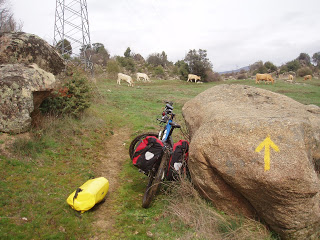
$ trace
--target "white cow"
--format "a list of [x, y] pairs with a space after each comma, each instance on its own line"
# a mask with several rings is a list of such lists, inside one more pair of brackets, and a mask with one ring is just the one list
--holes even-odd
[[137, 82], [138, 80], [139, 82], [141, 77], [143, 81], [146, 82], [150, 82], [150, 80], [148, 76], [146, 75], [148, 74], [142, 73], [138, 73], [136, 74], [137, 78]]
[[188, 78], [187, 82], [191, 81], [190, 82], [194, 79], [195, 83], [196, 83], [198, 79], [200, 82], [201, 78], [202, 77], [192, 74], [188, 74]]
[[118, 75], [117, 84], [122, 85], [120, 84], [121, 80], [122, 80], [126, 81], [128, 84], [128, 86], [132, 86], [133, 88], [133, 81], [131, 77], [127, 75], [120, 73], [118, 73]]

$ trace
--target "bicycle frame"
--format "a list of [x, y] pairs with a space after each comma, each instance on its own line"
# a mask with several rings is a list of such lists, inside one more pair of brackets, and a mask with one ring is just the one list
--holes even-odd
[[167, 102], [165, 109], [162, 114], [162, 118], [160, 119], [156, 119], [161, 123], [166, 123], [166, 124], [163, 129], [164, 130], [160, 130], [158, 137], [163, 143], [167, 143], [168, 144], [172, 147], [173, 143], [171, 138], [170, 140], [170, 138], [174, 129], [176, 125], [173, 121], [175, 115], [172, 111], [173, 109], [172, 104], [174, 103], [170, 102]]
[[160, 184], [165, 178], [166, 173], [172, 152], [173, 152], [173, 146], [172, 133], [175, 128], [181, 128], [181, 126], [173, 121], [175, 115], [172, 111], [173, 109], [172, 105], [174, 104], [171, 102], [166, 102], [166, 106], [164, 110], [160, 119], [157, 119], [162, 127], [158, 134], [156, 133], [144, 133], [136, 137], [131, 143], [129, 149], [129, 154], [131, 159], [133, 159], [135, 149], [140, 140], [148, 136], [158, 137], [158, 139], [162, 141], [164, 145], [163, 149], [163, 153], [161, 157], [161, 160], [156, 162], [148, 172], [142, 172], [147, 175], [148, 175], [149, 181], [145, 192], [143, 198], [142, 207], [148, 208], [151, 202], [160, 186]]
[[168, 142], [168, 140], [172, 133], [172, 126], [169, 124], [173, 122], [170, 118], [168, 121], [168, 122], [164, 128], [162, 132], [161, 130], [159, 133], [159, 139], [163, 140], [161, 141], [165, 143], [166, 142]]

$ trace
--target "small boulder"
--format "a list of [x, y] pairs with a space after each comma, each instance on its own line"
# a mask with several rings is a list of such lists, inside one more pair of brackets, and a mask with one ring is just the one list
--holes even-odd
[[52, 91], [57, 83], [54, 75], [41, 69], [35, 64], [30, 65], [20, 64], [5, 64], [0, 66], [0, 132], [13, 133], [21, 133], [29, 130], [31, 126], [31, 116], [38, 108], [42, 102]]
[[50, 45], [47, 42], [35, 35], [22, 32], [8, 32], [6, 33], [0, 33], [0, 64], [8, 64], [23, 63], [30, 64], [35, 63], [42, 69], [55, 75], [59, 74], [65, 67], [64, 61], [59, 53]]
[[[251, 217], [257, 217], [263, 220], [284, 239], [318, 239], [320, 226], [320, 108], [314, 105], [303, 105], [286, 96], [250, 86], [238, 85], [219, 85], [205, 91], [186, 103], [183, 108], [183, 113], [186, 123], [191, 135], [189, 164], [193, 181], [203, 196], [212, 201], [216, 207], [228, 213], [238, 213]], [[258, 146], [266, 139], [275, 145], [258, 150]], [[269, 156], [270, 162], [270, 169], [266, 168]]]

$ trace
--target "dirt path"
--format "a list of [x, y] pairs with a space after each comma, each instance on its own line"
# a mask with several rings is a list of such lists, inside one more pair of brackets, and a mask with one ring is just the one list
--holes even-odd
[[99, 163], [96, 171], [98, 176], [102, 176], [108, 179], [109, 183], [109, 190], [103, 203], [98, 205], [95, 209], [96, 215], [96, 220], [93, 225], [96, 235], [91, 238], [93, 240], [102, 240], [108, 239], [108, 236], [113, 229], [115, 212], [114, 208], [116, 199], [116, 195], [115, 194], [116, 190], [120, 184], [119, 179], [119, 174], [125, 161], [129, 159], [128, 151], [125, 145], [125, 141], [129, 140], [130, 134], [130, 130], [126, 128], [115, 130], [113, 135], [107, 138], [105, 143], [101, 147], [98, 156]]

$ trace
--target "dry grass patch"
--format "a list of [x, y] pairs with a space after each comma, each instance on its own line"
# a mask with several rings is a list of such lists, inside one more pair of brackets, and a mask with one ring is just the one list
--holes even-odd
[[172, 215], [194, 230], [194, 232], [187, 232], [181, 239], [187, 240], [190, 239], [203, 239], [228, 240], [269, 239], [275, 239], [270, 235], [272, 235], [262, 223], [240, 216], [229, 216], [214, 209], [208, 202], [203, 199], [195, 189], [191, 182], [183, 178], [181, 181], [170, 184], [167, 194], [167, 199], [169, 203], [168, 208], [168, 213]]

